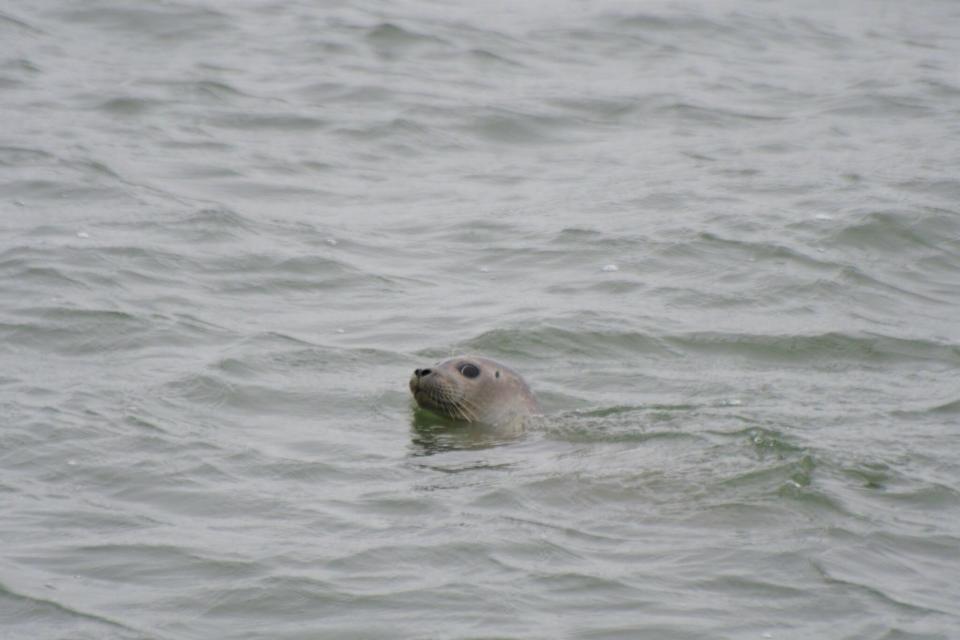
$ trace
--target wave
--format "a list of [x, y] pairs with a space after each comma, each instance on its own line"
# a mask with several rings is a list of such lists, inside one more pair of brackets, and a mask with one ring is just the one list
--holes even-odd
[[570, 330], [557, 327], [543, 326], [532, 329], [497, 329], [483, 333], [465, 342], [464, 346], [481, 352], [507, 354], [520, 354], [530, 357], [549, 354], [588, 355], [592, 357], [630, 358], [638, 356], [679, 357], [686, 355], [724, 355], [760, 361], [785, 363], [850, 362], [881, 363], [903, 361], [941, 362], [960, 366], [960, 345], [928, 339], [907, 338], [878, 334], [833, 332], [805, 335], [714, 332], [694, 332], [675, 334], [661, 334], [608, 330]]

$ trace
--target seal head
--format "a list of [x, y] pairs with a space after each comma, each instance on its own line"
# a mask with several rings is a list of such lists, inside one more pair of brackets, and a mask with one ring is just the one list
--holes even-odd
[[445, 417], [466, 422], [498, 425], [515, 418], [540, 413], [540, 406], [535, 396], [521, 376], [509, 367], [490, 359], [477, 356], [458, 356], [438, 363], [432, 367], [415, 370], [409, 384], [413, 397], [420, 407]]

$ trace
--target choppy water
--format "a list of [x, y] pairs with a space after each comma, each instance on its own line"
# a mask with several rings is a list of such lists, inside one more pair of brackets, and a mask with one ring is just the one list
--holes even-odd
[[[33, 639], [386, 638], [958, 638], [960, 619], [960, 7], [956, 2], [533, 2], [525, 3], [200, 1], [13, 1], [0, 12], [0, 637]], [[459, 350], [488, 354], [523, 371], [549, 413], [519, 437], [439, 426], [413, 412], [405, 383], [412, 369]]]

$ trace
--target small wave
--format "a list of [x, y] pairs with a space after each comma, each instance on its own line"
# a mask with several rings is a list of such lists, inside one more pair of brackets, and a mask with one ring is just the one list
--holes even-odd
[[447, 137], [421, 121], [408, 117], [387, 119], [361, 126], [349, 126], [338, 128], [333, 132], [338, 136], [354, 140], [390, 142], [397, 145], [403, 145], [402, 150], [413, 155], [421, 155], [424, 147], [431, 148], [450, 144], [444, 141]]
[[395, 93], [387, 87], [369, 84], [346, 84], [328, 81], [328, 82], [313, 83], [305, 85], [299, 89], [299, 93], [313, 101], [323, 103], [370, 104], [381, 104], [389, 102], [396, 97]]
[[[85, 610], [65, 602], [70, 596], [51, 589], [48, 582], [43, 596], [38, 595], [42, 587], [38, 584], [25, 588], [22, 584], [40, 583], [38, 579], [12, 563], [7, 562], [2, 565], [5, 581], [0, 584], [0, 596], [5, 600], [12, 600], [19, 605], [11, 611], [9, 607], [4, 607], [8, 613], [4, 620], [4, 630], [14, 633], [22, 625], [23, 637], [36, 637], [45, 624], [56, 628], [58, 637], [68, 628], [79, 637], [86, 637], [86, 632], [90, 633], [90, 637], [130, 640], [148, 637], [145, 633], [107, 615]], [[18, 586], [10, 586], [10, 579], [15, 579]]]
[[146, 113], [162, 103], [158, 100], [129, 96], [123, 96], [119, 97], [115, 97], [99, 103], [95, 109], [114, 115], [129, 116], [137, 116]]
[[875, 334], [854, 335], [845, 333], [827, 333], [815, 335], [764, 335], [703, 332], [663, 338], [667, 343], [688, 351], [709, 354], [728, 354], [762, 360], [769, 360], [787, 363], [844, 362], [855, 361], [876, 363], [895, 362], [906, 360], [935, 361], [960, 364], [960, 346], [941, 343], [932, 340], [900, 338]]
[[613, 355], [629, 353], [662, 354], [666, 353], [662, 343], [657, 339], [647, 335], [627, 332], [573, 331], [552, 327], [543, 327], [535, 329], [497, 329], [486, 332], [466, 342], [464, 346], [477, 352], [507, 355], [521, 355], [527, 358], [554, 353], [563, 353], [569, 355]]
[[28, 266], [16, 260], [6, 260], [0, 263], [0, 271], [9, 270], [17, 280], [18, 286], [29, 285], [41, 288], [48, 287], [52, 290], [57, 290], [62, 287], [68, 290], [76, 288], [90, 289], [91, 285], [78, 278], [71, 276], [63, 269], [51, 266]]
[[736, 357], [787, 364], [849, 362], [883, 363], [910, 360], [960, 364], [960, 345], [915, 338], [902, 338], [877, 334], [854, 334], [834, 332], [809, 335], [770, 335], [745, 333], [699, 332], [680, 334], [647, 334], [629, 331], [575, 331], [550, 326], [531, 329], [498, 329], [486, 332], [466, 342], [465, 346], [479, 352], [520, 355], [529, 358], [557, 353], [595, 357], [606, 356], [618, 359], [640, 356], [677, 357], [683, 354], [692, 354]]
[[547, 431], [546, 436], [550, 438], [570, 443], [635, 443], [633, 444], [660, 442], [693, 442], [704, 441], [701, 435], [671, 430], [646, 429], [642, 423], [632, 423], [629, 428], [610, 426], [607, 421], [580, 421], [582, 424], [572, 424], [577, 421], [571, 421], [571, 424], [552, 425]]
[[861, 250], [868, 248], [879, 249], [887, 253], [900, 255], [907, 252], [923, 249], [943, 250], [955, 253], [960, 249], [960, 224], [955, 213], [937, 210], [928, 210], [923, 212], [883, 211], [874, 211], [862, 215], [855, 221], [840, 228], [825, 240], [825, 244]]
[[[172, 268], [177, 270], [184, 269], [200, 273], [209, 268], [208, 254], [204, 252], [190, 252], [193, 258], [180, 251], [186, 247], [194, 247], [196, 243], [221, 243], [241, 241], [267, 230], [271, 233], [286, 231], [281, 227], [272, 223], [253, 219], [225, 206], [213, 206], [189, 210], [147, 221], [116, 223], [113, 227], [119, 230], [126, 236], [145, 228], [163, 238], [163, 243], [146, 246], [124, 244], [96, 246], [95, 253], [120, 258], [131, 258], [147, 263], [152, 260], [168, 271]], [[293, 236], [297, 231], [288, 230]]]
[[366, 37], [367, 41], [382, 53], [396, 55], [403, 53], [408, 48], [425, 45], [448, 45], [445, 41], [437, 36], [423, 34], [397, 25], [388, 21], [377, 25], [367, 31]]
[[174, 39], [180, 40], [193, 37], [206, 38], [212, 33], [220, 33], [229, 31], [233, 23], [225, 13], [203, 7], [195, 7], [178, 3], [135, 6], [105, 6], [74, 8], [63, 10], [59, 14], [62, 19], [74, 25], [90, 25], [111, 32], [128, 36], [133, 39], [140, 39], [144, 36], [162, 42]]
[[935, 413], [952, 414], [960, 414], [960, 400], [957, 400], [933, 407], [930, 411]]
[[522, 63], [516, 60], [494, 52], [486, 48], [474, 48], [467, 52], [472, 59], [482, 64], [487, 64], [491, 65], [504, 66], [512, 69], [524, 67]]
[[281, 291], [362, 291], [366, 293], [353, 295], [378, 295], [385, 291], [394, 290], [403, 286], [400, 280], [381, 274], [358, 269], [341, 260], [315, 254], [287, 257], [259, 254], [245, 254], [221, 257], [206, 266], [202, 275], [221, 291], [227, 293], [276, 294]]
[[45, 33], [42, 30], [30, 24], [25, 20], [14, 16], [6, 12], [0, 12], [0, 24], [7, 26], [11, 26], [16, 29], [24, 31], [34, 35], [42, 35]]
[[215, 104], [228, 103], [238, 98], [247, 98], [254, 97], [223, 81], [204, 79], [195, 81], [165, 80], [152, 80], [142, 83], [148, 86], [154, 86], [169, 90], [179, 98], [188, 97], [198, 102], [203, 102]]
[[937, 404], [925, 408], [893, 411], [892, 415], [899, 417], [916, 417], [929, 416], [934, 417], [941, 416], [946, 417], [960, 414], [960, 399]]
[[739, 29], [721, 23], [696, 13], [684, 13], [658, 14], [646, 13], [618, 13], [604, 16], [603, 22], [612, 28], [621, 31], [647, 31], [652, 33], [692, 31], [698, 33], [709, 33], [714, 34], [721, 30], [731, 33], [740, 33]]
[[253, 221], [234, 210], [223, 206], [217, 206], [198, 209], [172, 221], [165, 221], [164, 226], [207, 229], [239, 228], [248, 229], [253, 225]]
[[717, 126], [727, 126], [739, 124], [749, 124], [759, 122], [775, 122], [787, 120], [786, 116], [734, 109], [730, 107], [721, 107], [715, 104], [699, 104], [676, 100], [662, 105], [657, 110], [662, 114], [673, 115], [683, 120], [689, 120], [704, 124], [713, 124]]
[[887, 120], [894, 118], [917, 118], [937, 116], [937, 108], [931, 105], [923, 99], [873, 92], [863, 92], [859, 93], [847, 92], [843, 96], [832, 101], [828, 106], [823, 109], [823, 113], [837, 115], [851, 115], [859, 119], [876, 118]]
[[312, 115], [289, 113], [251, 113], [247, 111], [231, 111], [209, 116], [207, 120], [210, 124], [221, 127], [242, 130], [297, 131], [313, 131], [325, 128], [330, 123], [326, 120]]
[[499, 109], [471, 114], [463, 129], [485, 141], [499, 144], [522, 145], [537, 143], [541, 144], [571, 142], [576, 136], [575, 132], [581, 129], [581, 123], [576, 119], [565, 116], [518, 112]]
[[4, 146], [0, 146], [0, 166], [14, 167], [21, 168], [26, 165], [36, 165], [52, 163], [55, 159], [55, 155], [40, 149], [35, 149], [22, 147]]

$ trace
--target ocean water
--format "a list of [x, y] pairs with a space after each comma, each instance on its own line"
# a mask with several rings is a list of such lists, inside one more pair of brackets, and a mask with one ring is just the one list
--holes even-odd
[[[948, 639], [960, 636], [960, 7], [953, 0], [827, 2], [811, 0], [441, 2], [9, 0], [0, 11], [0, 639], [786, 639]], [[440, 424], [414, 409], [406, 385], [412, 370], [457, 352], [483, 353], [521, 370], [546, 409], [520, 433]]]

